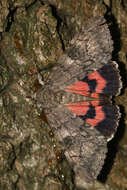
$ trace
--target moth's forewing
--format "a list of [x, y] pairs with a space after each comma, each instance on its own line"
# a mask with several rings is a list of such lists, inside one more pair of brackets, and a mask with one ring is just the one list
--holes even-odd
[[50, 76], [51, 84], [51, 89], [53, 89], [53, 91], [57, 91], [60, 89], [64, 89], [68, 86], [73, 84], [77, 81], [82, 79], [90, 73], [96, 69], [98, 69], [110, 62], [112, 54], [112, 49], [113, 49], [112, 45], [113, 43], [111, 39], [111, 37], [106, 20], [102, 17], [97, 17], [90, 19], [90, 21], [86, 24], [85, 24], [79, 33], [75, 35], [70, 44], [70, 48], [65, 52], [65, 54], [60, 57], [58, 61], [59, 64], [55, 67], [54, 67], [53, 71]]

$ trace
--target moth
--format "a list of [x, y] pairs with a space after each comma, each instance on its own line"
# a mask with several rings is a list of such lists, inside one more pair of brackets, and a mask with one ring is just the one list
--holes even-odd
[[46, 84], [41, 89], [37, 91], [36, 96], [37, 101], [42, 104], [48, 120], [48, 122], [54, 131], [54, 133], [63, 147], [64, 153], [75, 174], [75, 183], [78, 183], [81, 179], [87, 183], [92, 183], [97, 177], [104, 163], [107, 151], [107, 142], [112, 139], [117, 129], [120, 116], [120, 114], [118, 106], [112, 104], [112, 96], [118, 95], [122, 86], [121, 79], [118, 68], [117, 63], [111, 60], [112, 56], [113, 44], [106, 20], [102, 16], [98, 16], [91, 19], [84, 25], [80, 31], [70, 42], [70, 46], [66, 51], [59, 59], [58, 64], [53, 69]]

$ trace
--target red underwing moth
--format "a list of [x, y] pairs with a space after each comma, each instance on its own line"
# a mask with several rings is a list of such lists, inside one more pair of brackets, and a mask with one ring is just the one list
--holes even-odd
[[88, 183], [92, 183], [97, 177], [104, 163], [107, 151], [107, 143], [114, 135], [117, 129], [119, 119], [120, 115], [118, 106], [112, 104], [112, 96], [118, 95], [122, 86], [117, 63], [111, 60], [113, 45], [108, 27], [104, 18], [100, 16], [90, 19], [89, 21], [73, 39], [72, 39], [70, 47], [60, 58], [56, 67], [54, 67], [48, 81], [36, 94], [37, 101], [41, 103], [43, 107], [50, 125], [54, 131], [54, 133], [62, 145], [63, 145], [64, 153], [67, 159], [72, 167], [75, 174], [75, 183], [78, 183], [79, 179], [81, 179]]

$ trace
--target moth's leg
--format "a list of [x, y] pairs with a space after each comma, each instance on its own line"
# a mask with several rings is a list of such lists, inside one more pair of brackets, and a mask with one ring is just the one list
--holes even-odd
[[43, 87], [44, 83], [44, 79], [42, 73], [41, 75], [41, 71], [36, 62], [34, 62], [35, 66], [37, 70], [37, 74], [39, 85], [40, 83]]
[[44, 80], [41, 74], [39, 72], [38, 75], [38, 79], [39, 85], [40, 83], [43, 87], [45, 83], [44, 84]]
[[54, 63], [48, 63], [50, 64], [43, 67], [45, 68], [39, 68], [37, 64], [36, 65], [36, 61], [34, 64], [35, 64], [37, 71], [38, 80], [39, 84], [42, 84], [40, 85], [44, 86], [44, 84], [48, 82], [50, 79], [50, 70], [56, 65], [55, 61]]

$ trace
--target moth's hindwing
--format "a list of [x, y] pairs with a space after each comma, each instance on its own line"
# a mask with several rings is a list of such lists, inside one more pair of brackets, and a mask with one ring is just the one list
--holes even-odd
[[98, 95], [101, 94], [114, 96], [112, 95], [118, 95], [120, 91], [121, 87], [121, 80], [118, 68], [116, 62], [110, 62], [99, 69], [94, 71], [87, 76], [84, 76], [84, 78], [82, 80], [78, 81], [72, 85], [68, 86], [66, 89], [66, 91], [72, 92], [83, 95], [98, 98]]
[[97, 100], [93, 100], [88, 102], [79, 102], [67, 104], [66, 105], [72, 112], [79, 116], [87, 123], [98, 130], [109, 140], [111, 139], [116, 131], [117, 128], [120, 115], [119, 111], [119, 107], [111, 104], [111, 96], [115, 95], [120, 93], [120, 91], [122, 84], [121, 85], [121, 80], [117, 66], [115, 62], [111, 62], [104, 66], [98, 70], [96, 70], [87, 76], [84, 77], [81, 81], [77, 81], [76, 83], [72, 85], [67, 87], [66, 90], [67, 92], [71, 92], [82, 95], [89, 96], [93, 98], [98, 98]]

